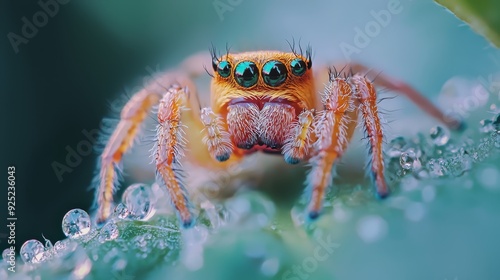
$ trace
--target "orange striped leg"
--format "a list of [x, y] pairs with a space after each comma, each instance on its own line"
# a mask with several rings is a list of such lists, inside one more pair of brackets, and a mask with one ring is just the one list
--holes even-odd
[[100, 158], [99, 166], [100, 170], [97, 177], [96, 202], [98, 207], [97, 220], [98, 225], [104, 223], [111, 214], [113, 203], [113, 193], [118, 180], [119, 174], [118, 166], [121, 164], [123, 154], [132, 146], [133, 142], [137, 135], [141, 124], [143, 122], [153, 105], [157, 104], [160, 97], [159, 95], [149, 91], [143, 90], [132, 97], [121, 111], [120, 120], [107, 143]]
[[352, 82], [356, 92], [356, 96], [360, 103], [360, 108], [362, 115], [366, 136], [369, 142], [370, 147], [369, 151], [370, 155], [370, 173], [375, 182], [377, 194], [380, 198], [384, 198], [390, 193], [386, 183], [384, 173], [383, 144], [383, 132], [377, 106], [377, 95], [374, 85], [366, 78], [359, 74], [357, 74], [352, 77]]
[[186, 144], [184, 126], [181, 120], [182, 112], [187, 100], [187, 95], [184, 89], [175, 85], [168, 89], [160, 101], [158, 110], [157, 141], [154, 154], [157, 172], [157, 182], [166, 188], [172, 203], [182, 223], [182, 227], [191, 227], [194, 223], [194, 218], [190, 209], [191, 207], [187, 191], [184, 185], [184, 176], [180, 160], [184, 156], [185, 144]]
[[445, 124], [450, 128], [456, 130], [463, 130], [466, 126], [462, 120], [452, 118], [444, 114], [444, 112], [438, 108], [419, 92], [407, 83], [385, 75], [381, 73], [375, 75], [375, 71], [371, 71], [366, 66], [356, 63], [352, 63], [343, 67], [346, 67], [355, 73], [363, 73], [378, 86], [394, 91], [406, 96], [424, 111], [436, 119]]
[[313, 145], [314, 156], [309, 161], [312, 167], [306, 181], [307, 187], [306, 192], [310, 195], [308, 208], [307, 209], [309, 218], [314, 219], [318, 217], [321, 211], [324, 198], [327, 188], [332, 184], [332, 169], [336, 159], [342, 155], [350, 137], [348, 130], [348, 126], [351, 121], [349, 114], [353, 109], [352, 96], [352, 89], [347, 80], [336, 75], [330, 74], [330, 81], [327, 85], [321, 99], [324, 109], [316, 115], [313, 126], [315, 134], [317, 138]]

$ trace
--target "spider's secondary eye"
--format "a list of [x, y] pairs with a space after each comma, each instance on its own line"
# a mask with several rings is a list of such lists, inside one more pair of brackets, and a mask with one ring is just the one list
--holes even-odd
[[275, 87], [280, 85], [286, 80], [288, 72], [286, 66], [282, 63], [278, 61], [273, 60], [265, 63], [262, 69], [262, 75], [265, 83], [269, 85], [270, 86]]
[[306, 71], [306, 63], [301, 59], [297, 58], [292, 61], [290, 65], [292, 69], [292, 73], [297, 76], [302, 76]]
[[229, 62], [227, 61], [222, 61], [218, 63], [217, 68], [217, 72], [220, 76], [225, 78], [229, 76], [230, 76], [231, 68], [231, 66]]
[[250, 87], [256, 84], [258, 80], [259, 73], [258, 72], [257, 66], [253, 62], [247, 61], [243, 61], [236, 65], [234, 73], [235, 78], [237, 83], [242, 86], [245, 87]]

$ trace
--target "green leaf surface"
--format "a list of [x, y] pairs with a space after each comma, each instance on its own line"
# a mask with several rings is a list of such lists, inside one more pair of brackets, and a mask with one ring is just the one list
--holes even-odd
[[445, 7], [462, 20], [466, 22], [478, 33], [485, 37], [494, 45], [498, 48], [500, 45], [500, 1], [494, 0], [436, 0], [436, 2]]

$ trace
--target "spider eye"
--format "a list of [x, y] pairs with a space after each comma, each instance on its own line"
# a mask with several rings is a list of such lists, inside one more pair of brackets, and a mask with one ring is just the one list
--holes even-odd
[[[227, 61], [223, 60], [225, 61], [220, 61], [216, 66], [217, 72], [220, 76], [225, 78], [229, 76], [230, 76], [231, 68], [231, 64]], [[214, 68], [215, 70], [215, 67]]]
[[306, 63], [301, 59], [297, 58], [293, 60], [292, 61], [290, 64], [291, 70], [292, 68], [292, 73], [297, 76], [302, 76], [306, 71]]
[[262, 69], [262, 75], [265, 83], [270, 86], [275, 87], [280, 85], [286, 80], [288, 72], [286, 66], [282, 63], [278, 61], [274, 60], [265, 63]]
[[259, 75], [257, 67], [254, 62], [248, 61], [245, 61], [238, 63], [235, 68], [234, 74], [236, 82], [241, 86], [244, 87], [250, 87], [256, 84], [258, 80]]

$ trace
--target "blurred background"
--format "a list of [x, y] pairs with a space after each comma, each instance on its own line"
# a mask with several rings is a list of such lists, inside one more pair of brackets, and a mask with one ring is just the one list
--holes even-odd
[[[16, 183], [17, 249], [27, 239], [45, 237], [52, 240], [62, 240], [61, 219], [68, 210], [75, 208], [90, 209], [94, 192], [87, 190], [93, 177], [97, 155], [87, 152], [85, 142], [91, 141], [84, 131], [92, 132], [99, 128], [101, 119], [108, 116], [149, 77], [154, 73], [174, 67], [191, 53], [207, 50], [212, 44], [224, 51], [227, 43], [233, 52], [264, 49], [290, 50], [286, 40], [298, 40], [313, 47], [313, 63], [317, 65], [349, 59], [359, 61], [410, 83], [443, 108], [448, 104], [438, 104], [438, 95], [446, 81], [455, 76], [476, 79], [498, 72], [498, 50], [493, 49], [487, 41], [433, 1], [388, 0], [340, 1], [247, 1], [243, 0], [197, 1], [113, 1], [68, 1], [49, 7], [53, 16], [41, 17], [42, 6], [35, 1], [1, 1], [0, 6], [1, 54], [0, 73], [2, 136], [0, 140], [2, 167], [16, 166]], [[498, 238], [500, 232], [498, 191], [465, 191], [460, 189], [435, 198], [444, 201], [427, 209], [426, 218], [418, 224], [378, 206], [355, 210], [365, 213], [382, 213], [389, 233], [382, 242], [367, 245], [356, 235], [356, 221], [343, 223], [334, 238], [342, 245], [331, 261], [335, 263], [335, 275], [343, 279], [365, 279], [377, 273], [385, 279], [411, 279], [406, 274], [419, 275], [414, 279], [494, 279], [491, 271], [500, 256]], [[403, 97], [384, 101], [384, 108], [391, 110], [389, 138], [428, 130], [436, 123]], [[356, 140], [343, 168], [361, 168], [364, 161], [362, 143]], [[26, 21], [39, 23], [35, 30], [25, 27]], [[1, 235], [1, 250], [6, 246], [6, 235]], [[0, 197], [5, 202], [6, 191], [1, 191]], [[57, 175], [54, 168], [67, 171]], [[3, 208], [0, 212], [3, 222], [5, 213]], [[76, 151], [76, 158], [67, 158]], [[390, 15], [381, 20], [381, 14]], [[469, 198], [474, 201], [472, 210]], [[359, 36], [365, 36], [360, 44]]]

